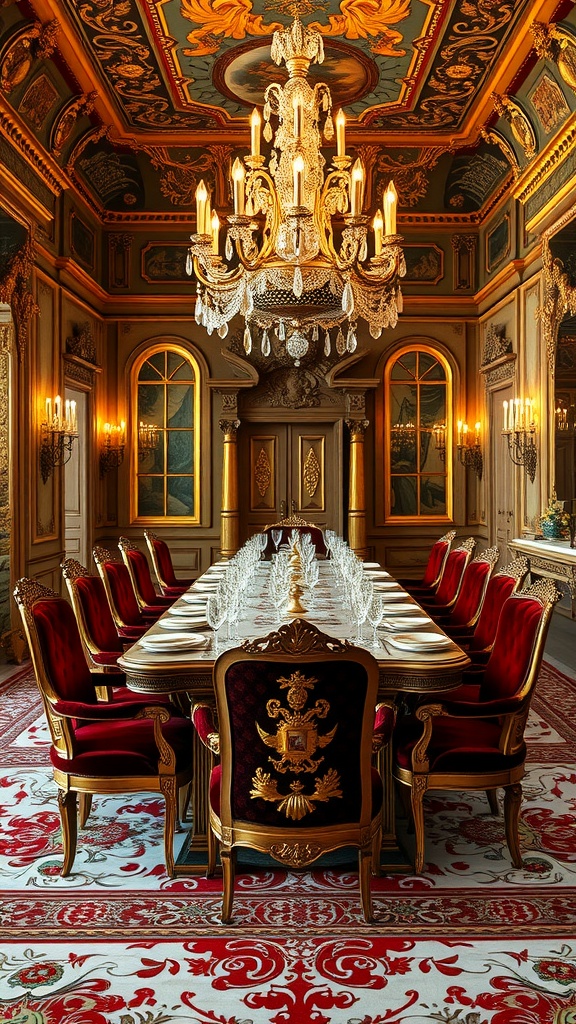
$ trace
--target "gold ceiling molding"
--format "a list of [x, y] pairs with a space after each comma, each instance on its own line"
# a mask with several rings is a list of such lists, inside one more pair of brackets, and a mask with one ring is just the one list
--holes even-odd
[[551, 175], [571, 152], [576, 140], [576, 113], [573, 113], [562, 129], [523, 173], [516, 184], [512, 196], [524, 204]]
[[[542, 251], [544, 294], [543, 303], [536, 311], [543, 328], [543, 334], [550, 371], [554, 376], [556, 356], [556, 347], [559, 327], [566, 313], [576, 314], [576, 286], [571, 285], [562, 260], [553, 256], [550, 246], [550, 236], [548, 232], [543, 236]], [[572, 208], [572, 215], [576, 214], [576, 209]]]
[[62, 191], [70, 187], [70, 180], [66, 174], [29, 131], [12, 108], [8, 106], [0, 93], [0, 132], [5, 135], [8, 140], [54, 195], [58, 197]]
[[19, 359], [23, 360], [27, 345], [29, 324], [32, 317], [39, 313], [39, 306], [35, 301], [29, 287], [29, 282], [35, 262], [35, 249], [34, 242], [29, 238], [11, 259], [6, 273], [0, 281], [0, 302], [11, 306], [16, 343]]
[[495, 145], [499, 148], [510, 166], [515, 180], [517, 179], [520, 173], [520, 166], [513, 148], [505, 137], [500, 133], [495, 130], [489, 130], [482, 126], [480, 131], [480, 135], [483, 140], [490, 144]]
[[39, 20], [17, 30], [4, 47], [0, 56], [0, 89], [5, 93], [9, 93], [26, 78], [35, 62], [48, 58], [54, 50], [56, 45], [56, 39], [60, 30], [60, 25], [56, 18], [44, 25]]
[[555, 63], [564, 82], [576, 93], [576, 39], [556, 24], [547, 25], [540, 22], [534, 22], [531, 27], [534, 38], [534, 48], [541, 59], [545, 59]]
[[522, 148], [526, 157], [530, 160], [536, 155], [537, 147], [537, 139], [532, 125], [526, 113], [518, 103], [507, 95], [500, 95], [494, 92], [493, 97], [495, 109], [501, 117], [508, 121], [513, 135]]

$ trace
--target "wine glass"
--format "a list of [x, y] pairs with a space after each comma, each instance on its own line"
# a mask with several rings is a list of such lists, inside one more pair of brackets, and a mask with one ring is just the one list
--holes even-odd
[[282, 537], [282, 529], [271, 529], [271, 537], [275, 547], [277, 553]]
[[373, 628], [373, 634], [370, 646], [376, 648], [380, 646], [380, 643], [377, 630], [383, 620], [384, 612], [384, 601], [381, 594], [374, 594], [368, 607], [367, 616], [369, 622]]
[[359, 645], [363, 645], [364, 641], [362, 630], [362, 626], [366, 619], [368, 613], [368, 609], [373, 597], [373, 585], [371, 579], [356, 579], [353, 584], [351, 591], [351, 596], [352, 608], [354, 612], [357, 623], [357, 634], [354, 642]]
[[257, 535], [257, 540], [256, 542], [258, 546], [260, 554], [260, 558], [263, 559], [264, 555], [268, 542], [268, 537], [266, 533], [261, 533]]
[[215, 654], [218, 650], [218, 631], [223, 624], [226, 618], [228, 608], [227, 603], [223, 595], [217, 592], [209, 595], [206, 607], [206, 616], [208, 624], [213, 631], [213, 648]]

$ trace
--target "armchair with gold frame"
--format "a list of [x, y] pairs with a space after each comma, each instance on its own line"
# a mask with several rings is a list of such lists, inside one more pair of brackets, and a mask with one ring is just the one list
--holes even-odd
[[327, 549], [322, 529], [317, 525], [308, 522], [293, 512], [290, 516], [286, 516], [276, 523], [266, 526], [262, 532], [267, 536], [267, 543], [263, 553], [265, 558], [269, 558], [276, 549], [272, 536], [272, 531], [280, 530], [281, 536], [277, 547], [289, 543], [290, 536], [295, 531], [299, 534], [308, 534], [316, 550], [316, 555], [323, 557], [327, 555]]
[[452, 543], [456, 535], [456, 530], [450, 530], [434, 542], [430, 550], [424, 574], [421, 579], [398, 578], [398, 582], [417, 600], [421, 598], [430, 598], [439, 586]]
[[85, 825], [93, 795], [132, 792], [161, 792], [165, 802], [164, 851], [166, 870], [171, 878], [174, 874], [173, 840], [178, 818], [178, 794], [181, 787], [188, 786], [192, 777], [192, 749], [193, 727], [189, 720], [168, 706], [158, 706], [152, 697], [146, 705], [140, 700], [126, 700], [103, 703], [97, 700], [93, 676], [88, 668], [72, 608], [68, 602], [35, 580], [23, 578], [15, 585], [14, 596], [20, 612], [51, 737], [50, 759], [58, 792], [58, 805], [61, 819], [64, 860], [61, 874], [66, 877], [72, 870], [76, 852], [78, 819], [77, 800], [80, 796], [80, 825]]
[[476, 546], [476, 540], [471, 537], [459, 543], [460, 544], [449, 552], [440, 583], [436, 591], [429, 597], [413, 595], [420, 605], [432, 614], [446, 614], [454, 607], [459, 595], [465, 570], [473, 556]]
[[189, 589], [197, 577], [177, 577], [174, 570], [171, 553], [168, 544], [152, 531], [146, 528], [144, 535], [150, 555], [153, 567], [162, 595], [175, 600]]
[[120, 536], [118, 547], [123, 561], [129, 573], [138, 605], [142, 614], [160, 614], [173, 604], [176, 599], [174, 596], [168, 597], [156, 593], [152, 579], [147, 558], [143, 551], [128, 539]]
[[165, 609], [159, 608], [149, 613], [140, 611], [128, 569], [111, 551], [99, 545], [93, 547], [93, 558], [103, 584], [111, 613], [120, 636], [134, 639], [135, 629], [140, 637], [159, 618]]
[[[325, 853], [345, 846], [358, 848], [361, 901], [365, 920], [372, 920], [370, 873], [378, 870], [383, 792], [381, 777], [372, 764], [379, 665], [369, 652], [325, 635], [307, 621], [297, 619], [267, 636], [221, 654], [213, 669], [219, 728], [214, 726], [210, 709], [201, 704], [194, 709], [193, 720], [202, 741], [221, 760], [213, 766], [209, 783], [209, 841], [208, 874], [214, 874], [218, 844], [223, 870], [222, 922], [231, 920], [236, 852], [239, 847], [248, 847], [272, 856], [287, 868], [306, 868]], [[381, 745], [391, 736], [393, 712], [377, 718], [378, 739]]]
[[414, 863], [416, 873], [421, 873], [424, 866], [424, 795], [429, 790], [487, 791], [492, 813], [497, 810], [496, 790], [503, 787], [505, 835], [513, 866], [518, 868], [522, 866], [518, 829], [522, 796], [521, 781], [525, 774], [526, 746], [524, 732], [532, 697], [539, 674], [550, 618], [559, 595], [551, 581], [540, 581], [527, 589], [510, 596], [502, 606], [494, 645], [483, 672], [471, 674], [469, 682], [464, 673], [462, 686], [448, 696], [441, 695], [433, 702], [429, 698], [397, 724], [394, 743], [393, 774], [400, 786], [409, 788], [409, 809], [414, 825], [416, 849]]

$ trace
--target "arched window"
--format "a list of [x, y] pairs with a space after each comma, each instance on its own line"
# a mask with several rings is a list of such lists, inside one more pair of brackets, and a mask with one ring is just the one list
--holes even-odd
[[135, 480], [132, 502], [132, 520], [147, 523], [165, 520], [189, 523], [199, 523], [199, 367], [191, 354], [178, 345], [159, 344], [147, 350], [135, 363], [132, 370], [132, 398]]
[[[446, 453], [451, 451], [452, 396], [452, 377], [449, 364], [441, 354], [426, 346], [409, 346], [395, 353], [386, 366], [385, 379], [385, 451], [386, 455], [385, 488], [386, 519], [400, 521], [446, 521], [452, 518], [452, 495], [450, 459], [446, 460]], [[443, 427], [444, 451], [436, 446], [435, 427]]]

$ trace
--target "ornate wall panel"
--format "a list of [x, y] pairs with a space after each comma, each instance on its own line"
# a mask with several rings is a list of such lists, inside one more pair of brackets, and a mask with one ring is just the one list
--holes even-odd
[[31, 477], [36, 483], [32, 490], [36, 497], [36, 506], [32, 529], [32, 544], [55, 539], [57, 535], [58, 493], [53, 473], [44, 484], [41, 479], [39, 467], [39, 434], [46, 396], [53, 397], [62, 390], [59, 372], [60, 358], [58, 343], [56, 290], [48, 281], [41, 279], [37, 282], [36, 298], [39, 308], [39, 314], [36, 320], [36, 343], [33, 349], [31, 390], [34, 400], [29, 419], [29, 427], [32, 432], [30, 440]]
[[250, 508], [251, 512], [260, 511], [273, 511], [276, 507], [276, 455], [277, 437], [272, 435], [257, 435], [250, 438]]
[[326, 507], [325, 500], [325, 435], [300, 435], [299, 440], [299, 509], [302, 514], [313, 510], [319, 512], [324, 511]]

